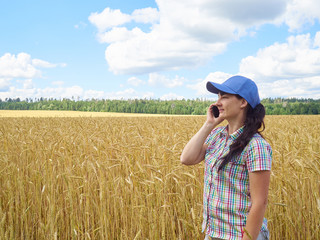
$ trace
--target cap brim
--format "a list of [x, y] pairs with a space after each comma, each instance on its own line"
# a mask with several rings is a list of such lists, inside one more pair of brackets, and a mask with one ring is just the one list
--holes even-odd
[[213, 93], [218, 94], [219, 92], [223, 92], [233, 94], [237, 94], [237, 93], [228, 87], [222, 84], [211, 82], [207, 82], [206, 87], [208, 91]]

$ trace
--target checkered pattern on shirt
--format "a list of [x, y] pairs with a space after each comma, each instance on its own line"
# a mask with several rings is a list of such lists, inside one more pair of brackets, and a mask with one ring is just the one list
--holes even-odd
[[[202, 229], [208, 235], [212, 237], [224, 239], [241, 239], [241, 233], [246, 223], [246, 218], [251, 206], [251, 202], [249, 188], [249, 172], [264, 170], [271, 170], [272, 152], [271, 146], [258, 134], [255, 134], [251, 140], [240, 155], [235, 157], [218, 173], [218, 168], [221, 162], [221, 158], [227, 154], [230, 146], [243, 131], [243, 126], [228, 137], [227, 127], [218, 127], [213, 130], [207, 138], [206, 143], [208, 146], [205, 157], [204, 194], [204, 199], [203, 222]], [[267, 222], [264, 218], [262, 229], [267, 229]]]

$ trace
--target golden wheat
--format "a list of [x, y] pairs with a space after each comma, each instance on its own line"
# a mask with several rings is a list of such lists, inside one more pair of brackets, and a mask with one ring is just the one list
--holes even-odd
[[[132, 113], [128, 113], [106, 112], [90, 112], [74, 111], [70, 111], [44, 110], [0, 110], [0, 117], [14, 117], [12, 118], [19, 117], [30, 117], [34, 118], [43, 117], [94, 117], [153, 117], [166, 116], [168, 115], [160, 114], [154, 114]], [[172, 117], [180, 116], [182, 115], [172, 115]]]
[[[185, 144], [201, 126], [205, 118], [201, 116], [195, 117], [114, 117], [99, 118], [85, 117], [67, 118], [0, 118], [0, 239], [204, 239], [201, 232], [202, 210], [203, 164], [190, 167], [180, 165], [179, 156]], [[267, 116], [265, 136], [272, 145], [274, 152], [273, 169], [267, 215], [272, 239], [320, 239], [319, 229], [320, 225], [320, 146], [320, 116]]]

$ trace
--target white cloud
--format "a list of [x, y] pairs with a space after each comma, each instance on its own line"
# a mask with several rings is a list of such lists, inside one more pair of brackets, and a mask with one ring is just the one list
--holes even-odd
[[145, 99], [152, 98], [154, 95], [154, 93], [150, 92], [139, 92], [132, 88], [129, 88], [122, 91], [110, 92], [104, 94], [105, 98], [110, 99]]
[[146, 84], [145, 83], [144, 81], [136, 77], [130, 77], [127, 81], [128, 84], [133, 86], [137, 86], [135, 87], [142, 85]]
[[131, 21], [131, 19], [130, 15], [122, 13], [119, 9], [113, 10], [109, 8], [105, 8], [101, 13], [96, 13], [98, 12], [92, 13], [89, 17], [89, 21], [97, 27], [100, 32], [102, 32], [110, 28], [125, 24]]
[[32, 79], [27, 79], [23, 81], [23, 88], [26, 89], [30, 89], [34, 88], [34, 85]]
[[148, 7], [149, 8], [138, 9], [134, 10], [132, 14], [131, 15], [123, 13], [118, 9], [114, 10], [109, 8], [105, 8], [101, 13], [96, 12], [91, 14], [88, 19], [92, 24], [96, 26], [99, 32], [103, 32], [112, 28], [115, 27], [123, 25], [132, 21], [134, 21], [138, 23], [144, 23], [144, 24], [157, 22], [159, 19], [159, 14], [158, 10], [154, 8]]
[[290, 0], [288, 5], [286, 13], [284, 16], [283, 20], [289, 27], [290, 31], [302, 30], [306, 25], [310, 25], [314, 24], [315, 21], [319, 21], [320, 19], [320, 1], [316, 0]]
[[[63, 67], [67, 65], [63, 63], [61, 64], [53, 64], [43, 60], [39, 59], [32, 59], [30, 55], [22, 52], [16, 55], [7, 53], [0, 57], [0, 91], [2, 91], [2, 94], [7, 94], [6, 91], [12, 91], [9, 89], [14, 89], [14, 91], [19, 91], [14, 88], [10, 88], [12, 83], [12, 79], [17, 79], [17, 83], [18, 82], [23, 84], [23, 89], [35, 89], [32, 80], [34, 78], [42, 78], [42, 71], [38, 68], [53, 68], [58, 66]], [[9, 98], [13, 96], [8, 95]]]
[[183, 67], [191, 67], [198, 66], [211, 58], [212, 52], [219, 53], [225, 48], [225, 44], [221, 43], [211, 44], [203, 44], [197, 41], [188, 39], [184, 36], [176, 37], [177, 33], [170, 34], [154, 32], [147, 34], [142, 32], [137, 36], [125, 41], [112, 43], [107, 48], [105, 54], [106, 59], [109, 65], [109, 69], [116, 74], [138, 74], [156, 72], [162, 70], [176, 70]]
[[[234, 40], [246, 33], [247, 28], [271, 22], [283, 15], [286, 7], [286, 0], [258, 1], [248, 0], [237, 3], [233, 1], [191, 0], [184, 1], [174, 0], [157, 0], [158, 10], [153, 8], [137, 9], [130, 15], [117, 10], [106, 8], [103, 12], [90, 14], [89, 21], [98, 28], [98, 41], [109, 43], [106, 49], [105, 56], [111, 71], [117, 74], [137, 74], [179, 69], [184, 67], [191, 68], [205, 63], [214, 56], [223, 52], [229, 42]], [[131, 31], [122, 25], [132, 21], [153, 24], [148, 32], [144, 32], [138, 25]]]
[[0, 57], [0, 77], [5, 78], [30, 78], [41, 77], [41, 71], [37, 68], [51, 68], [59, 66], [62, 67], [66, 66], [66, 64], [53, 64], [43, 60], [39, 59], [32, 59], [30, 55], [22, 52], [16, 55], [7, 53]]
[[159, 13], [157, 9], [149, 7], [150, 8], [138, 9], [134, 10], [134, 11], [132, 14], [132, 18], [135, 22], [140, 23], [145, 23], [143, 24], [152, 23], [157, 23], [155, 22], [159, 21]]
[[194, 84], [188, 84], [187, 87], [196, 91], [196, 96], [199, 97], [212, 97], [212, 93], [208, 92], [207, 88], [206, 90], [206, 85], [208, 81], [210, 81], [220, 83], [224, 82], [224, 81], [232, 76], [232, 75], [227, 73], [221, 72], [212, 72], [214, 73], [209, 73], [207, 77], [204, 79], [198, 79], [196, 83]]
[[[188, 0], [184, 1], [174, 0], [156, 0], [158, 9], [154, 8], [135, 9], [131, 14], [122, 13], [119, 9], [115, 10], [107, 8], [100, 13], [92, 13], [89, 18], [90, 22], [98, 28], [97, 36], [100, 42], [108, 43], [105, 53], [105, 57], [109, 65], [109, 70], [116, 74], [138, 74], [197, 67], [205, 63], [213, 57], [223, 52], [229, 43], [248, 33], [251, 37], [254, 33], [253, 29], [257, 29], [264, 24], [287, 24], [292, 31], [301, 29], [307, 24], [312, 24], [320, 19], [320, 0], [274, 0], [266, 1], [246, 0], [242, 1], [224, 0]], [[135, 24], [133, 28], [129, 29], [124, 25], [128, 23]], [[147, 30], [142, 24], [151, 24]]]
[[79, 96], [78, 97], [82, 99], [101, 99], [105, 98], [105, 93], [104, 91], [92, 90], [88, 90], [83, 92], [83, 95]]
[[289, 79], [305, 77], [306, 78], [320, 75], [320, 57], [319, 36], [320, 32], [318, 32], [313, 40], [310, 36], [310, 34], [291, 36], [288, 38], [286, 43], [277, 43], [259, 50], [256, 56], [249, 56], [243, 59], [240, 64], [240, 73], [251, 77], [258, 80], [273, 81], [276, 79]]
[[272, 21], [283, 14], [286, 8], [288, 0], [272, 0], [266, 1], [246, 0], [242, 1], [224, 0], [219, 0], [213, 1], [207, 0], [206, 3], [210, 6], [208, 9], [212, 14], [220, 17], [221, 18], [228, 18], [233, 22], [237, 22], [246, 26], [250, 26], [253, 22], [255, 26], [256, 25], [267, 22]]
[[185, 81], [185, 80], [183, 77], [175, 76], [175, 78], [171, 79], [166, 77], [166, 76], [156, 73], [150, 73], [149, 75], [149, 79], [148, 81], [149, 85], [154, 86], [164, 86], [168, 88], [172, 88], [180, 86], [182, 86]]
[[[320, 44], [319, 46], [320, 31], [312, 38], [309, 33], [295, 36], [290, 36], [285, 43], [276, 43], [259, 50], [254, 56], [249, 56], [241, 60], [238, 74], [246, 76], [254, 80], [258, 86], [260, 98], [273, 97], [286, 97], [309, 98], [320, 99]], [[207, 81], [222, 82], [231, 76], [230, 74], [218, 72], [208, 74], [204, 80], [201, 79], [196, 83], [186, 87], [196, 90], [199, 96], [204, 96], [208, 95], [205, 85]]]
[[128, 28], [120, 27], [115, 27], [111, 29], [113, 30], [107, 31], [109, 32], [98, 33], [97, 37], [100, 42], [111, 43], [116, 42], [120, 42], [125, 41], [132, 38], [136, 37], [142, 34], [143, 32], [138, 28], [134, 28], [131, 30], [126, 29]]
[[53, 68], [57, 66], [57, 64], [53, 64], [43, 60], [37, 59], [32, 59], [32, 64], [34, 67], [47, 68]]
[[[261, 99], [270, 97], [273, 98], [279, 97], [290, 98], [294, 97], [297, 98], [309, 98], [320, 99], [320, 76], [315, 76], [313, 77], [283, 79], [270, 81], [262, 81], [258, 79], [252, 78], [256, 83], [259, 90], [259, 94]], [[231, 74], [219, 72], [211, 73], [204, 79], [200, 79], [194, 84], [190, 84], [186, 86], [189, 88], [195, 90], [195, 97], [204, 97], [211, 100], [217, 99], [217, 96], [207, 91], [206, 86], [207, 81], [211, 81], [221, 83], [228, 79], [228, 78], [232, 76]]]
[[23, 80], [17, 80], [17, 82], [22, 84], [24, 90], [25, 89], [29, 89], [34, 88], [34, 85], [32, 79], [27, 79]]
[[29, 88], [28, 83], [28, 81], [26, 86], [25, 84], [23, 88], [10, 87], [9, 91], [4, 92], [0, 92], [0, 99], [11, 98], [18, 98], [22, 99], [29, 98], [39, 98], [43, 97], [48, 98], [54, 98], [58, 99], [63, 98], [70, 98], [74, 97], [83, 96], [84, 95], [84, 91], [81, 87], [77, 86], [73, 86], [64, 88], [59, 87], [57, 88], [52, 88], [48, 87], [44, 88], [33, 88], [35, 87]]
[[317, 32], [315, 36], [314, 41], [313, 47], [316, 48], [318, 48], [316, 47], [320, 48], [320, 32]]
[[0, 92], [5, 91], [7, 91], [9, 88], [11, 83], [9, 78], [0, 78]]
[[131, 88], [126, 89], [122, 91], [108, 92], [90, 89], [85, 91], [82, 87], [76, 85], [68, 87], [60, 87], [62, 86], [55, 87], [37, 88], [33, 85], [31, 80], [22, 81], [23, 85], [23, 88], [12, 87], [8, 87], [3, 91], [1, 91], [1, 80], [0, 83], [0, 99], [13, 98], [18, 98], [22, 99], [31, 98], [42, 98], [40, 97], [48, 98], [61, 99], [65, 98], [72, 99], [97, 99], [148, 99], [154, 97], [154, 92], [140, 92], [135, 90]]
[[[308, 34], [303, 34], [289, 37], [285, 43], [276, 43], [261, 49], [253, 56], [249, 56], [241, 60], [239, 67], [239, 74], [250, 78], [254, 80], [258, 86], [259, 92], [261, 98], [272, 97], [286, 97], [309, 98], [320, 99], [320, 46], [319, 42], [320, 36], [320, 32], [317, 32], [313, 38]], [[198, 96], [207, 96], [210, 94], [206, 89], [206, 85], [207, 81], [212, 81], [220, 83], [224, 81], [232, 75], [221, 72], [215, 72], [210, 74], [204, 79], [199, 79], [196, 83], [187, 85], [188, 88], [195, 90]]]
[[316, 76], [317, 77], [305, 78], [285, 79], [279, 80], [272, 82], [263, 82], [257, 84], [259, 89], [261, 99], [262, 98], [270, 97], [303, 98], [309, 98], [320, 99], [320, 77]]
[[7, 53], [0, 57], [0, 77], [9, 78], [30, 78], [39, 77], [41, 76], [41, 72], [33, 65], [30, 55], [29, 55], [25, 53], [20, 53], [16, 56], [9, 53]]
[[108, 92], [93, 90], [87, 90], [82, 93], [84, 94], [77, 96], [81, 99], [116, 99], [118, 100], [123, 99], [127, 100], [128, 99], [148, 99], [154, 97], [154, 93], [150, 92], [139, 92], [131, 88], [120, 91], [112, 92]]

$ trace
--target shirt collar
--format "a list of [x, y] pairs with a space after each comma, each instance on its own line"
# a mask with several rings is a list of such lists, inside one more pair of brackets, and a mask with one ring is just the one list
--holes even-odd
[[229, 136], [234, 140], [238, 138], [243, 132], [244, 128], [244, 126], [241, 127], [236, 131]]
[[[242, 133], [244, 129], [244, 126], [241, 127], [233, 133], [230, 135], [229, 136], [232, 140], [236, 140]], [[226, 125], [221, 133], [221, 137], [222, 136], [226, 137], [228, 134], [228, 124], [227, 127]]]

